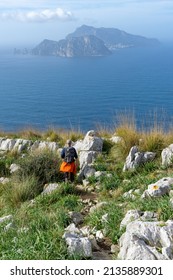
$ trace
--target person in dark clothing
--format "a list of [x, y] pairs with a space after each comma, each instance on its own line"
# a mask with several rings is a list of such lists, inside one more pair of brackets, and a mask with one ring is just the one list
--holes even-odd
[[73, 147], [72, 146], [72, 142], [71, 140], [67, 140], [66, 142], [66, 146], [62, 149], [61, 156], [61, 157], [63, 160], [63, 161], [60, 167], [60, 171], [64, 173], [64, 176], [65, 182], [69, 182], [67, 181], [73, 182], [74, 180], [74, 176], [75, 176], [78, 165], [78, 156], [75, 148]]

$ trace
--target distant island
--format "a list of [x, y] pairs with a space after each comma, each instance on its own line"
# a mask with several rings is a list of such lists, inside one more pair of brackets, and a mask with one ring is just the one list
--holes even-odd
[[105, 56], [111, 54], [118, 49], [135, 47], [156, 46], [161, 43], [156, 39], [152, 39], [137, 35], [133, 35], [121, 30], [114, 28], [96, 28], [91, 26], [83, 25], [78, 28], [72, 33], [67, 35], [65, 39], [57, 41], [45, 39], [38, 45], [30, 51], [26, 49], [22, 50], [15, 49], [14, 52], [16, 54], [28, 54], [44, 56], [72, 57], [86, 57]]

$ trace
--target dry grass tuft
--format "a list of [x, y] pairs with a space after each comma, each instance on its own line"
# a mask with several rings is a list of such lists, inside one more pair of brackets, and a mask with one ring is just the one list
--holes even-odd
[[164, 131], [160, 128], [156, 127], [147, 132], [142, 132], [141, 134], [140, 149], [144, 151], [148, 151], [155, 152], [159, 154], [161, 152], [165, 145], [165, 136]]

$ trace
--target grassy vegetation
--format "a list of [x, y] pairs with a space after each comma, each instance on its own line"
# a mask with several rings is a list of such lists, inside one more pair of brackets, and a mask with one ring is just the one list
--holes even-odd
[[[0, 184], [0, 217], [11, 214], [13, 215], [12, 226], [9, 230], [3, 230], [9, 221], [0, 224], [0, 259], [68, 259], [73, 258], [68, 255], [66, 246], [62, 237], [64, 230], [71, 222], [69, 215], [69, 211], [81, 211], [84, 206], [81, 201], [82, 194], [76, 187], [77, 181], [73, 184], [65, 184], [62, 180], [62, 175], [59, 171], [61, 160], [59, 154], [51, 152], [46, 150], [22, 154], [15, 152], [2, 153], [0, 156], [0, 177], [7, 177], [11, 180], [5, 184]], [[141, 200], [140, 197], [149, 184], [167, 176], [173, 177], [173, 171], [172, 167], [161, 167], [161, 151], [170, 144], [173, 143], [173, 130], [165, 132], [161, 127], [155, 126], [147, 131], [137, 130], [134, 120], [125, 117], [112, 132], [100, 127], [98, 133], [104, 140], [102, 153], [93, 164], [97, 171], [102, 171], [104, 175], [98, 178], [93, 177], [89, 178], [90, 185], [94, 188], [94, 193], [98, 201], [103, 201], [108, 202], [95, 212], [86, 214], [84, 224], [94, 227], [98, 230], [103, 230], [107, 237], [113, 244], [117, 244], [118, 240], [122, 233], [119, 226], [126, 212], [131, 209], [137, 209], [143, 211], [153, 211], [157, 213], [160, 220], [165, 221], [169, 219], [173, 219], [173, 211], [169, 204], [169, 198], [166, 194], [163, 198]], [[58, 142], [61, 148], [64, 144], [66, 139], [70, 138], [74, 141], [79, 139], [83, 139], [84, 135], [81, 131], [67, 131], [60, 129], [50, 128], [48, 131], [40, 132], [30, 128], [17, 133], [0, 133], [0, 137], [19, 138], [29, 139], [33, 141], [38, 140], [54, 141]], [[138, 145], [140, 151], [145, 151], [156, 152], [157, 156], [155, 160], [140, 167], [132, 171], [122, 172], [125, 159], [133, 145]], [[56, 181], [59, 185], [59, 188], [51, 194], [44, 196], [40, 195], [45, 184]], [[135, 199], [122, 197], [124, 193], [136, 189], [140, 190], [135, 195]], [[10, 174], [9, 168], [12, 163], [16, 163], [21, 167], [16, 173]], [[120, 136], [122, 140], [117, 143], [113, 143], [110, 139], [113, 135]], [[107, 213], [108, 220], [104, 223], [101, 218]]]

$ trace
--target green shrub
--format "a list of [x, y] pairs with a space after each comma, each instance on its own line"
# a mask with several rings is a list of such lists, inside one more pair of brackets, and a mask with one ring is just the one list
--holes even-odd
[[35, 152], [30, 154], [22, 159], [19, 160], [18, 163], [20, 166], [20, 168], [18, 172], [18, 176], [21, 177], [30, 176], [34, 175], [37, 179], [40, 184], [44, 185], [44, 184], [59, 180], [61, 177], [60, 173], [57, 171], [59, 171], [60, 161], [57, 155], [50, 151], [46, 150], [38, 152]]

